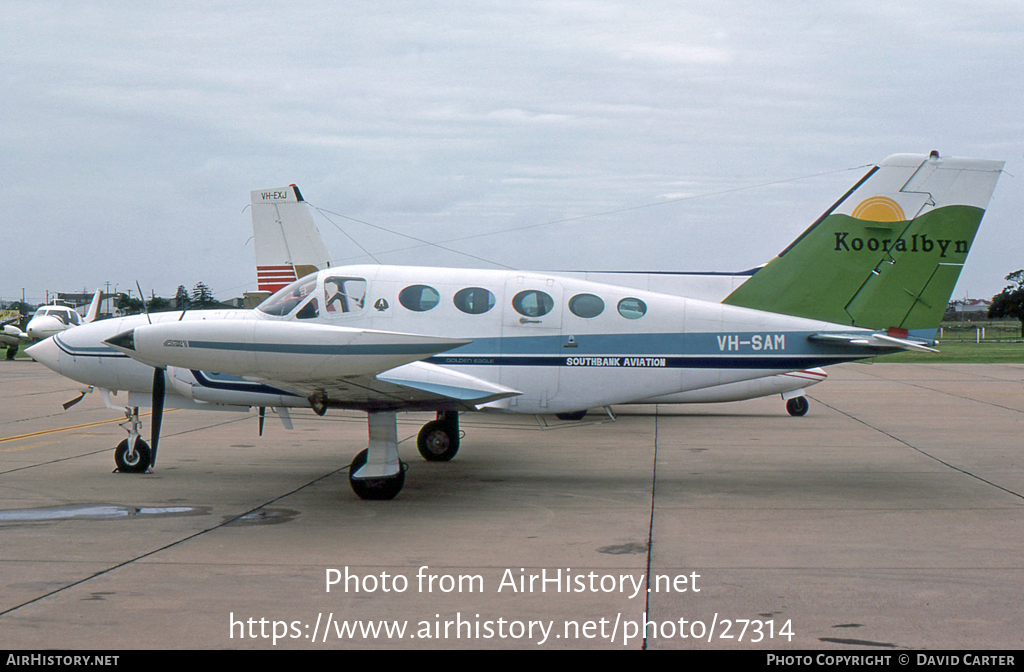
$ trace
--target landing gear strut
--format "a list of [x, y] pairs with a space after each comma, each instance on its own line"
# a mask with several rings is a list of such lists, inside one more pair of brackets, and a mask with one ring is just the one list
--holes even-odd
[[126, 422], [119, 424], [128, 431], [129, 437], [118, 444], [114, 453], [114, 458], [118, 473], [145, 473], [153, 463], [153, 455], [150, 446], [141, 438], [139, 430], [141, 423], [138, 416], [138, 407], [125, 408]]
[[349, 474], [350, 486], [361, 499], [372, 500], [389, 500], [394, 498], [404, 486], [407, 465], [399, 460], [397, 446], [397, 420], [395, 411], [368, 412], [369, 447], [357, 454], [350, 465]]
[[456, 455], [459, 449], [460, 443], [459, 419], [457, 411], [446, 411], [437, 413], [437, 419], [424, 425], [417, 436], [417, 447], [422, 457], [428, 461], [442, 462], [452, 460]]
[[798, 417], [806, 414], [809, 408], [809, 402], [805, 396], [800, 396], [789, 399], [786, 404], [787, 412], [792, 416]]

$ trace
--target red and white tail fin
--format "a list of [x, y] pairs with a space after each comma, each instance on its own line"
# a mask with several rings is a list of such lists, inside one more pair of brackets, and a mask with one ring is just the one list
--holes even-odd
[[258, 287], [259, 291], [272, 293], [299, 278], [330, 266], [328, 252], [306, 204], [295, 184], [285, 187], [251, 191], [252, 216]]

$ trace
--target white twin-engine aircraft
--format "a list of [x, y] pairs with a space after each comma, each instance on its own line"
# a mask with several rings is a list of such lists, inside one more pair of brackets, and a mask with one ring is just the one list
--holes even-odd
[[[370, 443], [350, 464], [350, 484], [363, 499], [391, 499], [403, 488], [406, 466], [397, 455], [397, 411], [437, 411], [437, 419], [426, 424], [418, 436], [419, 451], [427, 460], [450, 461], [459, 449], [459, 411], [568, 414], [616, 404], [728, 400], [760, 396], [779, 375], [818, 377], [813, 368], [906, 349], [932, 351], [935, 334], [1002, 167], [1002, 162], [941, 157], [897, 154], [874, 167], [790, 246], [718, 302], [590, 280], [572, 274], [375, 265], [326, 268], [286, 285], [254, 310], [177, 312], [112, 319], [79, 327], [29, 348], [29, 355], [63, 375], [103, 390], [129, 390], [129, 436], [114, 452], [120, 471], [144, 472], [155, 463], [163, 406], [191, 408], [310, 407], [321, 416], [329, 407], [367, 411]], [[153, 405], [152, 448], [139, 438], [138, 405]]]
[[26, 326], [26, 331], [29, 338], [35, 340], [43, 340], [68, 329], [93, 322], [97, 317], [100, 305], [102, 290], [98, 289], [95, 294], [84, 318], [75, 309], [59, 304], [44, 305], [37, 309], [34, 315]]

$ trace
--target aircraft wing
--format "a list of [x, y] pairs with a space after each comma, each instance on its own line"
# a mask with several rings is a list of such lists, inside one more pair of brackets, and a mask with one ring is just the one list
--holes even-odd
[[163, 322], [139, 326], [106, 340], [106, 344], [143, 363], [156, 368], [176, 367], [229, 374], [256, 381], [309, 398], [317, 411], [317, 405], [367, 409], [382, 408], [469, 408], [520, 393], [515, 390], [419, 360], [467, 344], [468, 340], [298, 322], [255, 319], [206, 319], [189, 321]]
[[315, 402], [322, 397], [331, 406], [346, 408], [370, 409], [379, 408], [473, 410], [482, 405], [496, 400], [521, 394], [516, 390], [463, 373], [426, 362], [417, 361], [373, 375], [344, 376], [333, 380], [302, 381], [279, 381], [269, 378], [260, 378], [259, 381], [309, 398]]

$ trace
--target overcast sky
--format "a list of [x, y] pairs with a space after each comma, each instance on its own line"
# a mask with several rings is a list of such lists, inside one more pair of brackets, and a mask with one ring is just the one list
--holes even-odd
[[[989, 297], [1004, 287], [1004, 275], [1024, 266], [1020, 211], [1024, 210], [1024, 4], [1019, 0], [966, 2], [684, 2], [301, 2], [39, 2], [6, 0], [0, 30], [0, 193], [4, 199], [0, 246], [0, 299], [42, 300], [46, 291], [141, 287], [166, 296], [202, 280], [223, 300], [256, 288], [248, 192], [297, 182], [307, 200], [325, 210], [436, 242], [495, 232], [445, 245], [505, 266], [530, 269], [699, 270], [737, 271], [760, 265], [778, 253], [867, 170], [890, 153], [917, 152], [1005, 160], [1006, 166], [954, 296]], [[333, 222], [315, 217], [336, 263], [370, 261], [334, 225], [340, 226], [384, 263], [489, 267], [477, 259], [440, 250], [331, 215]], [[500, 231], [583, 216], [596, 216], [506, 233]]]

